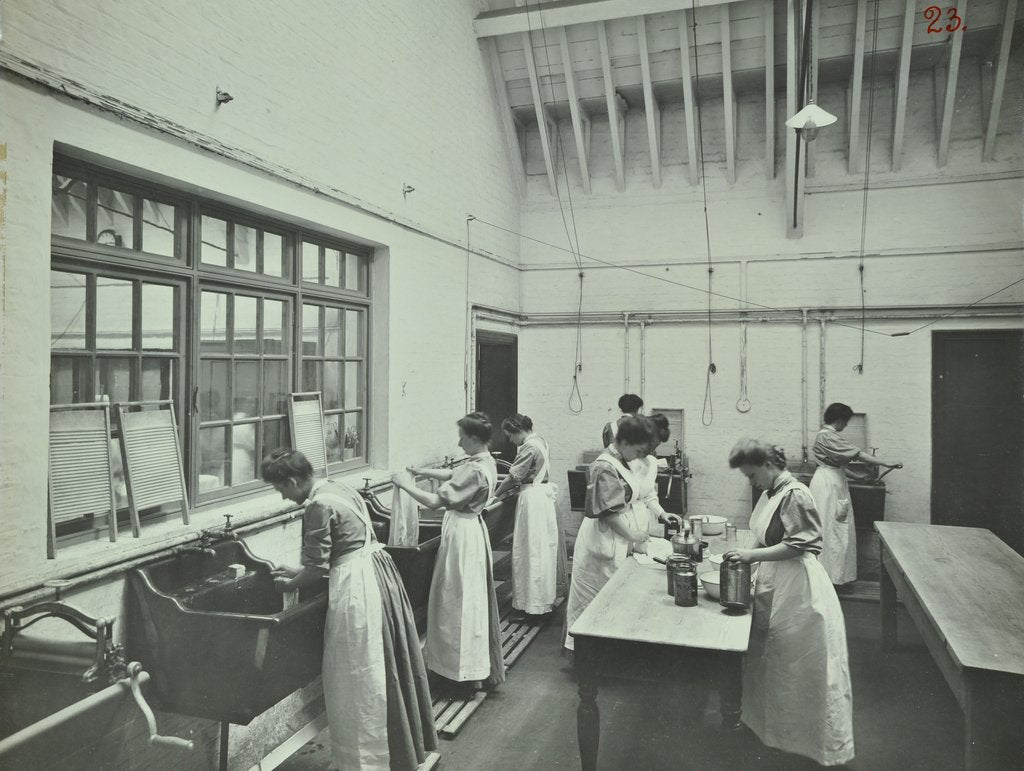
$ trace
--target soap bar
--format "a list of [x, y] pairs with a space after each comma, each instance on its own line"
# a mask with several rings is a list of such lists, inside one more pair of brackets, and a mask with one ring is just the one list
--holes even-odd
[[239, 578], [245, 575], [246, 571], [246, 567], [242, 564], [236, 563], [232, 563], [227, 566], [227, 570], [231, 573], [232, 578]]

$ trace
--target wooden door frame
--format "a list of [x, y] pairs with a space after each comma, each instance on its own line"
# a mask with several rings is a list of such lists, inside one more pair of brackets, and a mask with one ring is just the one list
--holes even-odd
[[475, 330], [475, 336], [473, 374], [474, 379], [473, 398], [474, 409], [479, 400], [480, 379], [478, 375], [479, 369], [479, 348], [481, 344], [505, 346], [511, 346], [514, 350], [514, 368], [513, 391], [515, 404], [518, 410], [518, 338], [517, 334], [487, 330]]

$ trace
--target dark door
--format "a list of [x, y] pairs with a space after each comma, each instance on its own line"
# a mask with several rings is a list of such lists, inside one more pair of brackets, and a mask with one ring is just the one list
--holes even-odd
[[932, 441], [932, 523], [988, 528], [1018, 552], [1024, 554], [1024, 401], [1024, 332], [1016, 330], [933, 332]]
[[476, 409], [488, 415], [494, 428], [490, 447], [492, 451], [500, 452], [502, 459], [511, 462], [515, 456], [515, 448], [500, 429], [501, 422], [507, 417], [517, 412], [517, 339], [515, 335], [483, 331], [478, 331], [476, 351], [477, 370], [476, 375]]

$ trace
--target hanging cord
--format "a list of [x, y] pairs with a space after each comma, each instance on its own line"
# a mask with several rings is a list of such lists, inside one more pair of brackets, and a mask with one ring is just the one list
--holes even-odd
[[741, 343], [740, 366], [740, 396], [736, 404], [737, 412], [744, 413], [750, 412], [751, 404], [748, 398], [747, 387], [747, 322], [741, 322]]
[[868, 127], [865, 145], [865, 163], [862, 199], [862, 216], [858, 270], [859, 280], [861, 313], [860, 336], [860, 359], [851, 369], [861, 375], [864, 371], [865, 348], [866, 340], [865, 262], [864, 260], [867, 228], [868, 197], [871, 165], [871, 150], [873, 130], [873, 114], [874, 106], [876, 53], [880, 0], [876, 0], [874, 9], [871, 52], [871, 61], [869, 71], [869, 81], [870, 85], [868, 111]]
[[[700, 102], [698, 97], [696, 103], [696, 119], [698, 130], [698, 144], [706, 243], [707, 271], [707, 325], [708, 347], [708, 364], [706, 372], [705, 394], [702, 410], [702, 424], [706, 427], [710, 426], [713, 422], [712, 377], [717, 371], [713, 358], [712, 321], [712, 298], [715, 294], [712, 290], [712, 280], [713, 272], [706, 176], [704, 165], [704, 152]], [[697, 40], [696, 1], [691, 0], [691, 23], [693, 38], [694, 79], [699, 83], [699, 59], [697, 53]]]
[[[579, 238], [567, 168], [566, 154], [563, 149], [559, 121], [555, 119], [555, 140], [562, 167], [572, 229], [572, 234], [561, 199], [557, 175], [555, 179], [555, 193], [569, 249], [576, 264], [579, 280], [579, 295], [577, 313], [577, 325], [571, 388], [568, 400], [568, 406], [571, 412], [578, 415], [583, 409], [583, 402], [579, 386], [579, 377], [583, 367], [582, 356], [582, 313], [584, 272], [579, 251]], [[549, 76], [549, 89], [551, 104], [555, 101], [553, 84], [550, 78], [551, 67], [546, 27], [543, 22], [542, 10], [537, 0], [537, 12], [541, 22], [540, 27], [544, 45], [545, 59]], [[529, 43], [529, 54], [536, 70], [536, 60], [532, 42], [533, 27], [530, 18], [530, 4], [526, 1], [527, 38]], [[539, 116], [538, 129], [543, 132], [547, 132], [545, 104], [541, 97], [542, 115]], [[563, 68], [568, 68], [568, 64], [563, 61]], [[538, 75], [538, 93], [540, 87]]]

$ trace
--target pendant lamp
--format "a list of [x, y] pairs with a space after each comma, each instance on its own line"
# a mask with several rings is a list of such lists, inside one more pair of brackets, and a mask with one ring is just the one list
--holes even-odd
[[836, 123], [837, 117], [817, 106], [813, 101], [809, 101], [807, 105], [792, 117], [785, 121], [785, 125], [796, 130], [808, 142], [815, 139], [820, 128]]

